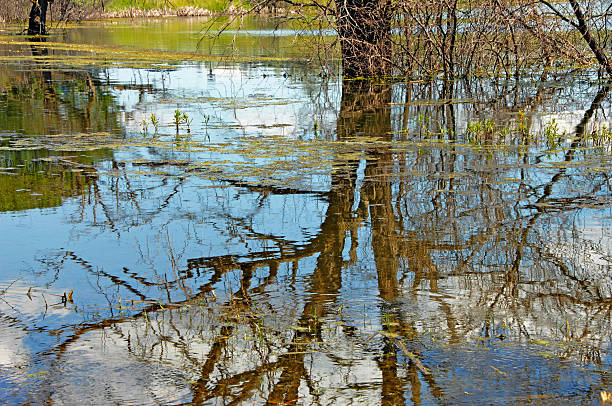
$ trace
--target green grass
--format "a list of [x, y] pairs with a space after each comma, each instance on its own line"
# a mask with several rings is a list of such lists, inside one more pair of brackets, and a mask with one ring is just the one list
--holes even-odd
[[110, 0], [106, 5], [106, 9], [110, 11], [116, 11], [125, 10], [133, 7], [142, 10], [148, 10], [169, 8], [196, 7], [218, 12], [224, 10], [228, 4], [227, 0], [155, 0]]

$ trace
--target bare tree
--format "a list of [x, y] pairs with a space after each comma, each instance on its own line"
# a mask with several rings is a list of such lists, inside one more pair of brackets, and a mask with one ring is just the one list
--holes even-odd
[[[606, 45], [607, 41], [607, 23], [608, 19], [611, 15], [609, 5], [602, 9], [605, 4], [601, 2], [586, 2], [586, 14], [581, 5], [575, 0], [569, 0], [570, 11], [562, 5], [554, 5], [546, 0], [540, 0], [540, 3], [550, 10], [553, 15], [577, 30], [592, 52], [600, 66], [605, 70], [608, 76], [612, 77], [612, 66], [603, 49]], [[569, 16], [573, 14], [575, 20]], [[594, 28], [597, 34], [592, 33]]]
[[28, 24], [28, 35], [47, 35], [47, 30], [46, 26], [47, 10], [49, 5], [53, 3], [53, 0], [33, 0], [32, 7], [29, 15]]

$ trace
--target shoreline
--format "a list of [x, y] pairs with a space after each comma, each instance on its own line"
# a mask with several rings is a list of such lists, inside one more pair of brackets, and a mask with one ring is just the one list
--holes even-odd
[[132, 7], [128, 9], [124, 9], [115, 11], [106, 11], [94, 13], [84, 18], [85, 21], [95, 19], [132, 18], [159, 18], [182, 17], [191, 17], [220, 16], [225, 15], [234, 16], [243, 14], [262, 15], [285, 15], [294, 14], [294, 11], [281, 8], [270, 9], [266, 7], [256, 12], [246, 10], [230, 5], [228, 8], [220, 12], [213, 11], [206, 9], [193, 6], [187, 6], [176, 8], [168, 8], [144, 10], [139, 8]]
[[[132, 7], [125, 9], [109, 11], [107, 10], [91, 10], [81, 15], [79, 21], [90, 21], [110, 19], [126, 19], [149, 18], [197, 17], [229, 16], [250, 15], [281, 16], [292, 15], [296, 13], [294, 10], [283, 8], [275, 8], [265, 7], [256, 11], [245, 9], [231, 5], [222, 11], [214, 11], [207, 9], [194, 6], [185, 6], [176, 8], [166, 7], [147, 10], [136, 7]], [[0, 14], [0, 24], [6, 24], [19, 23], [28, 19], [7, 20]]]
[[[94, 13], [93, 14], [84, 19], [87, 20], [93, 18], [142, 18], [165, 17], [186, 17], [209, 16], [219, 14], [210, 10], [192, 6], [188, 6], [175, 9], [169, 8], [145, 10], [138, 8], [132, 7], [125, 9], [114, 11], [105, 11]], [[232, 10], [228, 10], [229, 14], [233, 14]], [[230, 6], [231, 9], [234, 6]]]

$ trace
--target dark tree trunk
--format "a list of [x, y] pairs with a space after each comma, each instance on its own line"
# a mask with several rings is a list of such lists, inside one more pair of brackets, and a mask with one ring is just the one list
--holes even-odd
[[54, 1], [52, 0], [34, 0], [32, 6], [29, 16], [28, 35], [47, 35], [46, 24], [46, 17], [48, 5]]
[[595, 38], [591, 33], [588, 27], [586, 19], [577, 0], [569, 0], [569, 2], [572, 7], [578, 22], [577, 27], [583, 38], [585, 40], [595, 56], [600, 65], [605, 69], [608, 75], [612, 77], [612, 66], [605, 53]]
[[382, 76], [390, 73], [391, 65], [391, 31], [392, 9], [390, 0], [336, 0], [336, 22], [341, 47], [343, 72], [345, 78]]

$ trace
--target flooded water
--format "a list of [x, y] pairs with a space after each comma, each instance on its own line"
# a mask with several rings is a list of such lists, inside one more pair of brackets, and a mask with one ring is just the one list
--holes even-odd
[[452, 87], [418, 80], [393, 83], [343, 82], [334, 72], [335, 60], [322, 69], [306, 48], [309, 39], [290, 30], [275, 32], [275, 21], [246, 21], [241, 34], [234, 27], [215, 41], [199, 41], [207, 20], [120, 21], [59, 29], [45, 43], [30, 43], [9, 27], [0, 35], [0, 376], [0, 402], [11, 404], [524, 404], [601, 404], [601, 391], [612, 391], [611, 323], [612, 297], [612, 218], [610, 86], [597, 81], [590, 72], [547, 72], [525, 75], [518, 83], [489, 79], [455, 81]]

